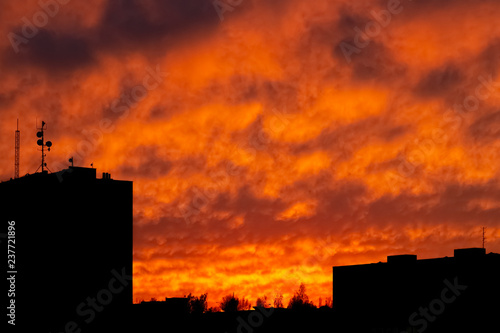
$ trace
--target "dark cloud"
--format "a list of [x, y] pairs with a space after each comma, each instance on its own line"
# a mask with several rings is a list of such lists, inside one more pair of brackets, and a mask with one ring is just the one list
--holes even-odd
[[456, 88], [462, 85], [464, 77], [459, 67], [451, 64], [443, 68], [441, 67], [433, 70], [423, 76], [418, 83], [415, 89], [417, 94], [423, 97], [441, 97], [446, 94], [453, 93]]
[[496, 77], [500, 69], [500, 39], [497, 38], [491, 41], [480, 55], [478, 60], [477, 58], [477, 63], [483, 65], [485, 73], [488, 73]]
[[[205, 0], [143, 1], [125, 0], [108, 1], [100, 22], [97, 26], [89, 28], [81, 27], [69, 34], [62, 29], [52, 30], [41, 28], [35, 36], [29, 39], [28, 43], [19, 45], [20, 53], [15, 53], [9, 45], [4, 51], [4, 57], [10, 65], [19, 66], [36, 66], [43, 69], [52, 74], [64, 72], [68, 73], [95, 63], [97, 58], [97, 53], [124, 53], [139, 52], [145, 55], [154, 56], [160, 56], [164, 55], [165, 50], [179, 43], [186, 43], [191, 42], [195, 32], [205, 36], [218, 27], [221, 22], [211, 1]], [[23, 36], [20, 26], [13, 31], [19, 36]]]
[[280, 199], [270, 199], [260, 198], [255, 195], [251, 186], [247, 185], [242, 185], [238, 190], [237, 195], [235, 196], [228, 193], [222, 193], [217, 197], [212, 206], [213, 209], [219, 211], [223, 211], [232, 210], [236, 215], [250, 212], [266, 213], [271, 217], [273, 212], [279, 211], [285, 207]]
[[374, 80], [377, 82], [385, 81], [389, 82], [401, 79], [405, 74], [405, 66], [397, 63], [393, 58], [390, 51], [382, 44], [372, 40], [368, 46], [362, 49], [358, 55], [353, 56], [353, 70], [352, 74], [354, 79], [361, 80]]
[[494, 111], [486, 114], [475, 120], [469, 127], [469, 133], [472, 138], [477, 142], [484, 144], [486, 144], [492, 141], [500, 140], [500, 111]]
[[[188, 41], [194, 30], [204, 35], [217, 27], [220, 22], [211, 0], [182, 0], [164, 1], [158, 0], [146, 1], [126, 0], [108, 1], [100, 26], [97, 29], [96, 36], [99, 41], [99, 46], [104, 49], [127, 48], [126, 51], [156, 52], [162, 52], [172, 46], [171, 43], [178, 42], [183, 38]], [[143, 47], [152, 47], [147, 49]]]
[[362, 30], [367, 23], [372, 20], [366, 13], [363, 13], [353, 7], [351, 3], [348, 5], [344, 5], [339, 9], [338, 14], [339, 19], [338, 19], [335, 31], [344, 37], [338, 39], [342, 39], [346, 38], [352, 41], [354, 38], [356, 33], [354, 28], [358, 27]]
[[367, 211], [366, 219], [371, 223], [375, 223], [379, 226], [390, 225], [402, 225], [417, 222], [428, 226], [452, 223], [463, 226], [477, 224], [479, 220], [483, 225], [495, 225], [496, 217], [500, 210], [500, 208], [484, 209], [471, 205], [476, 200], [486, 200], [484, 199], [496, 200], [500, 192], [496, 183], [492, 182], [484, 184], [474, 184], [468, 185], [451, 182], [444, 185], [441, 190], [430, 194], [415, 194], [403, 192], [395, 196], [391, 195], [386, 195], [369, 204]]
[[[313, 177], [317, 180], [310, 182], [309, 186], [305, 181], [301, 181], [294, 184], [295, 189], [304, 189], [308, 195], [306, 198], [316, 200], [317, 204], [315, 215], [311, 217], [309, 223], [298, 226], [304, 229], [303, 232], [307, 234], [307, 230], [316, 237], [320, 237], [330, 234], [339, 234], [347, 228], [351, 228], [358, 223], [364, 215], [367, 190], [366, 186], [360, 182], [356, 181], [348, 181], [332, 179], [330, 174], [327, 173]], [[325, 185], [325, 181], [329, 181], [328, 185]], [[310, 186], [314, 184], [317, 186]]]
[[259, 89], [259, 79], [252, 75], [234, 74], [230, 78], [222, 80], [218, 79], [213, 80], [198, 94], [201, 96], [209, 95], [221, 99], [221, 102], [231, 105], [238, 105], [247, 104], [257, 100], [261, 95]]
[[[400, 0], [399, 2], [403, 8], [402, 12], [397, 16], [405, 16], [402, 18], [406, 20], [414, 17], [423, 16], [428, 17], [430, 13], [442, 11], [448, 13], [456, 9], [465, 9], [472, 13], [470, 6], [478, 7], [486, 3], [496, 4], [496, 0], [481, 0], [475, 1], [473, 5], [469, 0], [443, 0], [439, 1], [431, 0], [421, 0], [417, 1], [407, 0]], [[383, 8], [387, 8], [388, 0], [379, 0], [379, 5]]]
[[[352, 75], [354, 80], [376, 80], [376, 82], [389, 82], [398, 81], [406, 75], [406, 66], [397, 62], [394, 58], [390, 51], [379, 39], [379, 34], [383, 34], [384, 27], [380, 26], [371, 16], [362, 16], [357, 12], [352, 9], [345, 7], [341, 10], [339, 19], [337, 23], [336, 38], [332, 40], [334, 46], [333, 51], [334, 58], [341, 64], [352, 67]], [[368, 23], [376, 23], [380, 29], [378, 34], [374, 35], [366, 34], [366, 27]], [[367, 8], [367, 13], [371, 12]]]
[[158, 151], [159, 148], [154, 146], [138, 146], [131, 151], [129, 156], [135, 155], [136, 159], [140, 156], [139, 164], [133, 165], [131, 160], [119, 167], [118, 172], [128, 179], [136, 179], [137, 177], [155, 179], [161, 176], [168, 174], [172, 167], [172, 162], [159, 156]]
[[352, 154], [365, 146], [378, 142], [391, 142], [399, 140], [412, 130], [410, 124], [404, 125], [399, 125], [393, 122], [393, 117], [388, 114], [384, 116], [369, 117], [334, 127], [328, 128], [322, 131], [319, 136], [311, 140], [302, 143], [289, 146], [291, 152], [295, 154], [301, 154], [319, 150], [324, 151], [329, 151], [340, 160], [347, 160], [352, 158]]
[[[79, 69], [83, 69], [96, 63], [92, 48], [84, 37], [73, 35], [69, 35], [62, 32], [40, 29], [38, 33], [26, 43], [19, 47], [20, 51], [16, 54], [11, 48], [5, 50], [4, 58], [8, 65], [19, 68], [25, 66], [30, 67], [34, 66], [47, 72], [48, 76], [67, 74]], [[19, 33], [20, 37], [23, 34]]]

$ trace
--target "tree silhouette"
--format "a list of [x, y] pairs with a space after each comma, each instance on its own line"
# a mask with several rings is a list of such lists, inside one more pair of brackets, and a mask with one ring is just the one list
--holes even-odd
[[244, 298], [240, 299], [234, 296], [234, 292], [233, 295], [227, 295], [223, 297], [220, 303], [220, 307], [222, 311], [227, 312], [234, 312], [238, 311], [249, 310], [251, 309], [251, 305], [250, 301], [249, 301]]
[[206, 312], [210, 313], [219, 312], [220, 312], [221, 309], [218, 307], [212, 307], [208, 308]]
[[262, 297], [257, 298], [256, 305], [258, 307], [262, 307], [267, 308], [269, 304], [268, 303], [268, 299], [266, 295], [265, 295]]
[[251, 305], [250, 301], [245, 299], [246, 298], [242, 298], [239, 302], [238, 307], [238, 311], [250, 310], [252, 306]]
[[289, 309], [302, 309], [315, 308], [314, 303], [310, 302], [308, 297], [306, 293], [306, 288], [304, 283], [301, 283], [298, 290], [297, 290], [292, 298], [291, 298], [287, 307]]
[[280, 292], [279, 294], [276, 294], [274, 301], [274, 308], [282, 308], [284, 307], [283, 302], [283, 296]]
[[227, 295], [223, 297], [220, 303], [220, 307], [222, 311], [227, 312], [234, 312], [238, 311], [239, 299], [234, 297], [234, 293], [233, 295]]
[[188, 300], [188, 305], [190, 313], [197, 314], [201, 314], [207, 311], [207, 293], [203, 294], [198, 297], [193, 296], [191, 293], [187, 296]]
[[328, 308], [332, 308], [332, 298], [330, 297], [326, 297], [325, 300], [325, 306], [330, 307]]

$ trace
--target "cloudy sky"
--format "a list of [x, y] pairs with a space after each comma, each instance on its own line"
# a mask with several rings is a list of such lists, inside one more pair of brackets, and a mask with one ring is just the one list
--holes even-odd
[[498, 1], [414, 1], [252, 0], [91, 0], [27, 1], [0, 0], [0, 180], [14, 177], [14, 131], [19, 117], [21, 134], [21, 175], [34, 172], [40, 163], [36, 143], [36, 120], [48, 123], [46, 138], [55, 143], [46, 160], [52, 172], [65, 168], [72, 155], [77, 166], [96, 167], [98, 174], [109, 171], [114, 179], [134, 180], [134, 300], [206, 293], [212, 306], [229, 292], [251, 299], [283, 293], [286, 301], [303, 281], [313, 302], [331, 295], [332, 266], [384, 261], [389, 254], [415, 253], [420, 258], [452, 256], [454, 248], [481, 247], [483, 225], [486, 229], [487, 252], [500, 252], [500, 33]]

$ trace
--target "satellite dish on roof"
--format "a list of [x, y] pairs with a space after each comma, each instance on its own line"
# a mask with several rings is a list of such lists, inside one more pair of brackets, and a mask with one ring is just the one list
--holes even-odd
[[[45, 122], [43, 121], [42, 120], [42, 125], [41, 127], [37, 127], [37, 131], [38, 130], [36, 134], [39, 139], [37, 141], [37, 145], [42, 147], [38, 150], [40, 150], [42, 154], [42, 162], [39, 168], [41, 167], [42, 169], [42, 173], [46, 173], [45, 168], [49, 169], [48, 168], [45, 162], [45, 155], [46, 157], [45, 150], [46, 147], [49, 152], [51, 150], [52, 142], [50, 141], [44, 141], [44, 131], [45, 131], [47, 127]], [[38, 172], [38, 168], [37, 171], [35, 172]]]

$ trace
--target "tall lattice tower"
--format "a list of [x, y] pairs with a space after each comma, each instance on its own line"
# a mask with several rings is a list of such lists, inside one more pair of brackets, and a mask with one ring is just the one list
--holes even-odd
[[20, 149], [20, 138], [19, 123], [19, 119], [17, 119], [17, 129], [15, 132], [15, 178], [19, 178], [19, 167]]

